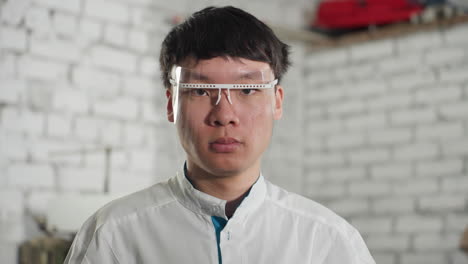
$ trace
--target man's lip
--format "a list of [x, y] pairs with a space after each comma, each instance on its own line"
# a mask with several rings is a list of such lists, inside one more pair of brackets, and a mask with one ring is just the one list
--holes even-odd
[[222, 137], [220, 138], [219, 138], [211, 142], [211, 144], [225, 144], [240, 143], [240, 141], [234, 138], [230, 137]]

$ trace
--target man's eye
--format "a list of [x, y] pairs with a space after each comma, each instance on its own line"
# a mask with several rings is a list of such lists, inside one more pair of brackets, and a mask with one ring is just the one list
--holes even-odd
[[194, 89], [192, 93], [193, 95], [198, 96], [205, 96], [209, 95], [207, 91], [203, 89]]
[[250, 95], [256, 92], [256, 90], [254, 89], [242, 89], [241, 92], [243, 95]]

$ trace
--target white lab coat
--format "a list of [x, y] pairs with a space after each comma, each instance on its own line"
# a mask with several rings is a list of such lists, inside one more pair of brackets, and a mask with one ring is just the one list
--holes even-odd
[[[185, 263], [208, 264], [218, 264], [218, 252], [215, 232], [211, 216], [226, 217], [224, 211], [226, 201], [211, 196], [196, 190], [182, 172], [165, 182], [156, 184], [144, 190], [116, 200], [102, 208], [86, 221], [78, 233], [66, 259], [65, 264], [108, 264], [112, 263], [129, 264], [180, 264]], [[336, 214], [315, 202], [277, 187], [260, 176], [221, 233], [220, 238], [220, 246], [223, 264], [292, 264], [376, 264], [357, 230]]]

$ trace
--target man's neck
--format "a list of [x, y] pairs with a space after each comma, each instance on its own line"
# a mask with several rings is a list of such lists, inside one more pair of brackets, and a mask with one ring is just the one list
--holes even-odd
[[227, 217], [230, 218], [233, 214], [259, 176], [260, 172], [259, 166], [256, 166], [241, 173], [225, 176], [219, 176], [211, 174], [200, 168], [191, 164], [187, 164], [187, 176], [195, 188], [200, 191], [223, 200], [227, 200], [225, 211]]

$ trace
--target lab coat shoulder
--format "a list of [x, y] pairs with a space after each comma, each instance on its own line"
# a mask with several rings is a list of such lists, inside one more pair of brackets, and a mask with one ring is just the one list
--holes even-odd
[[146, 210], [150, 210], [176, 201], [176, 199], [172, 193], [170, 188], [167, 182], [161, 182], [142, 190], [117, 199], [107, 204], [97, 211], [95, 215], [98, 227], [110, 222], [117, 222], [129, 215], [136, 214]]
[[114, 263], [121, 263], [109, 242], [111, 241], [113, 232], [117, 226], [124, 223], [127, 219], [131, 219], [131, 216], [138, 214], [146, 210], [151, 210], [170, 203], [176, 201], [166, 181], [131, 194], [112, 201], [101, 208], [90, 217], [81, 227], [76, 236], [64, 263], [68, 264], [103, 263], [101, 264]]
[[[287, 191], [271, 183], [267, 183], [267, 199], [272, 203], [301, 220], [301, 224], [314, 226], [317, 228], [313, 228], [315, 237], [328, 238], [330, 241], [328, 252], [324, 257], [328, 259], [322, 263], [342, 263], [343, 259], [349, 260], [353, 259], [355, 261], [347, 263], [371, 264], [375, 263], [365, 243], [357, 229], [350, 224], [343, 218], [328, 208], [315, 201], [295, 193]], [[330, 259], [334, 257], [338, 258], [337, 261]]]

